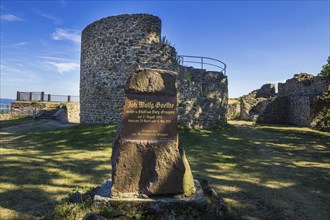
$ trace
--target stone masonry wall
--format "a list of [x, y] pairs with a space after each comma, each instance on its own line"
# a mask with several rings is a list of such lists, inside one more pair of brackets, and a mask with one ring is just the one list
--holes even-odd
[[47, 110], [56, 108], [61, 104], [58, 102], [40, 102], [22, 101], [11, 102], [11, 107], [10, 114], [12, 114], [14, 116], [33, 116], [33, 110], [35, 107], [36, 111], [37, 112], [38, 112], [45, 108]]
[[[330, 91], [329, 81], [322, 77], [303, 73], [301, 74], [296, 74], [293, 78], [288, 80], [284, 83], [279, 83], [278, 90], [278, 96], [267, 106], [265, 110], [258, 118], [257, 122], [262, 123], [289, 124], [301, 126], [315, 127], [313, 124], [318, 124], [317, 127], [321, 124], [325, 125], [324, 121], [326, 117], [326, 111], [330, 108], [329, 101], [324, 96], [324, 92]], [[278, 110], [285, 107], [285, 110]]]
[[67, 113], [68, 122], [73, 123], [80, 123], [80, 103], [75, 102], [72, 102], [64, 104], [66, 105]]
[[210, 128], [220, 126], [226, 124], [227, 120], [228, 91], [227, 77], [221, 73], [195, 69], [191, 67], [179, 67], [178, 86], [178, 124], [188, 128]]
[[305, 94], [314, 95], [319, 95], [328, 90], [329, 84], [325, 79], [319, 76], [314, 76], [310, 74], [302, 73], [300, 74], [295, 74], [293, 78], [292, 79], [288, 79], [285, 83], [279, 83], [278, 86], [278, 96], [300, 95], [307, 95]]
[[159, 18], [148, 14], [135, 14], [131, 15], [121, 15], [104, 18], [89, 25], [82, 31], [81, 62], [80, 97], [81, 107], [81, 111], [80, 115], [82, 123], [117, 123], [120, 119], [124, 97], [124, 91], [123, 89], [129, 74], [139, 66], [144, 67], [174, 70], [176, 63], [176, 53], [173, 47], [160, 43], [161, 26], [161, 22]]
[[89, 124], [98, 123], [117, 123], [120, 121], [124, 98], [124, 86], [128, 78], [129, 74], [137, 68], [152, 68], [170, 70], [178, 72], [179, 108], [179, 123], [186, 127], [202, 127], [206, 128], [223, 125], [226, 121], [226, 109], [228, 93], [227, 88], [227, 78], [223, 74], [180, 67], [177, 62], [177, 55], [175, 49], [169, 45], [160, 41], [161, 35], [161, 22], [159, 18], [148, 14], [135, 14], [131, 15], [123, 15], [107, 17], [88, 25], [82, 32], [81, 61], [80, 96], [80, 122]]
[[265, 84], [259, 89], [255, 90], [251, 92], [247, 95], [242, 96], [240, 99], [240, 119], [243, 120], [255, 120], [273, 98], [275, 95], [275, 85], [273, 84]]
[[240, 100], [238, 99], [229, 98], [228, 100], [227, 113], [227, 119], [238, 119], [238, 118], [240, 114]]
[[61, 106], [66, 106], [66, 110], [67, 112], [66, 117], [67, 117], [66, 121], [72, 123], [79, 123], [80, 121], [80, 115], [79, 117], [80, 109], [80, 103], [76, 102], [65, 103], [57, 102], [39, 102], [21, 101], [11, 102], [11, 111], [7, 114], [9, 118], [17, 116], [33, 116], [33, 110], [35, 107], [37, 113], [41, 111], [43, 109], [49, 110], [53, 109], [58, 108]]

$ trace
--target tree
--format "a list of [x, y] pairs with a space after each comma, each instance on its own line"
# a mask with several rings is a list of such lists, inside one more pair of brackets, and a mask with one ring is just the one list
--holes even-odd
[[323, 65], [320, 75], [329, 79], [330, 79], [330, 55], [327, 60], [327, 64]]

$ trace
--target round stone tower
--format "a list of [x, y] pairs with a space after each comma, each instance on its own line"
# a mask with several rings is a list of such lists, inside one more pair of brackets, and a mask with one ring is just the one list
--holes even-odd
[[124, 86], [129, 74], [138, 67], [158, 68], [170, 70], [175, 70], [176, 66], [176, 53], [174, 48], [166, 44], [161, 42], [161, 21], [158, 17], [146, 14], [123, 15], [107, 17], [92, 23], [85, 28], [82, 33], [81, 56], [80, 85], [80, 103], [81, 107], [80, 118], [81, 123], [117, 123], [120, 119], [124, 98]]

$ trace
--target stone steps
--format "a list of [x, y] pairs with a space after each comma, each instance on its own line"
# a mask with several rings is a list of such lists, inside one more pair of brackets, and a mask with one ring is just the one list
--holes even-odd
[[36, 119], [52, 119], [53, 115], [60, 109], [53, 109], [51, 110], [43, 110], [39, 113], [38, 114], [36, 117]]

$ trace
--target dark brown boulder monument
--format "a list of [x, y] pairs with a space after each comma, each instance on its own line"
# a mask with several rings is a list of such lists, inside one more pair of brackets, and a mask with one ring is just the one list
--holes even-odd
[[125, 100], [121, 122], [118, 128], [115, 140], [111, 159], [112, 163], [112, 182], [111, 195], [113, 198], [124, 197], [135, 197], [141, 195], [154, 196], [158, 196], [182, 194], [186, 196], [191, 196], [195, 189], [193, 177], [183, 148], [179, 143], [177, 125], [177, 96], [176, 81], [177, 73], [171, 71], [156, 69], [137, 69], [130, 76], [125, 86]]

